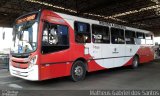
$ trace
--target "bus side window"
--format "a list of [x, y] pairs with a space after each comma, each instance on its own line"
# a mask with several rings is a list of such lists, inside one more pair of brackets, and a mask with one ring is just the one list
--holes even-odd
[[43, 29], [43, 35], [42, 42], [42, 46], [48, 45], [49, 40], [48, 39], [49, 27], [49, 23], [45, 22], [43, 26], [44, 26]]
[[137, 35], [136, 33], [138, 39], [145, 39], [144, 33], [138, 32], [137, 31]]
[[150, 34], [146, 34], [146, 44], [152, 45], [153, 43], [153, 36]]
[[137, 36], [136, 40], [136, 44], [140, 45], [141, 44], [145, 44], [145, 34], [141, 32], [136, 32], [136, 38]]
[[146, 34], [146, 39], [148, 40], [152, 40], [153, 39], [151, 34]]
[[125, 38], [126, 44], [135, 44], [135, 32], [134, 31], [126, 30], [125, 31]]
[[42, 50], [41, 50], [43, 54], [48, 53], [55, 52], [67, 49], [69, 48], [69, 38], [68, 31], [68, 27], [64, 25], [54, 24], [52, 23], [44, 22], [43, 32], [42, 43]]
[[93, 23], [92, 28], [92, 33], [93, 43], [110, 43], [110, 36], [109, 31], [109, 27], [97, 25], [94, 25]]
[[78, 43], [90, 43], [91, 42], [90, 29], [90, 25], [87, 23], [86, 23], [75, 21], [74, 25], [75, 29], [75, 41]]
[[124, 30], [122, 29], [115, 28], [111, 28], [111, 38], [112, 44], [125, 44], [124, 35]]

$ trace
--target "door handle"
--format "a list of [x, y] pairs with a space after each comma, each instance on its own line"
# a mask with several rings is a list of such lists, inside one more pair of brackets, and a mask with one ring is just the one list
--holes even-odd
[[132, 49], [130, 47], [130, 52], [132, 52]]
[[117, 48], [114, 48], [114, 51], [111, 53], [118, 54], [120, 52], [117, 52]]

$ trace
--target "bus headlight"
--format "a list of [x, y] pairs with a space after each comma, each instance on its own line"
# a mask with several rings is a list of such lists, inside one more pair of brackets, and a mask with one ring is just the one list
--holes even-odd
[[36, 55], [30, 59], [29, 67], [27, 68], [30, 68], [37, 63], [37, 61], [38, 55]]

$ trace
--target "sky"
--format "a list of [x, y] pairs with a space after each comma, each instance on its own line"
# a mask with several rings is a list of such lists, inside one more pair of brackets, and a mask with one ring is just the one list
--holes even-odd
[[[2, 50], [7, 49], [11, 47], [13, 43], [12, 40], [12, 28], [6, 28], [0, 27], [0, 51], [4, 51]], [[5, 31], [5, 37], [3, 41], [3, 35]]]

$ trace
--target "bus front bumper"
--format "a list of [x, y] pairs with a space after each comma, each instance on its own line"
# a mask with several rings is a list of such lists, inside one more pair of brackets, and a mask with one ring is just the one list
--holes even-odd
[[32, 67], [28, 69], [29, 68], [25, 69], [22, 69], [16, 68], [12, 66], [10, 66], [10, 74], [13, 76], [28, 80], [33, 81], [38, 81], [39, 79], [38, 69], [38, 65], [36, 65], [32, 66]]

